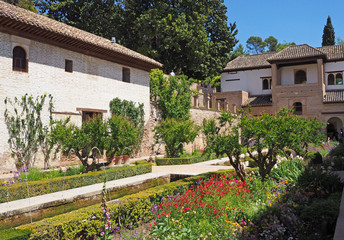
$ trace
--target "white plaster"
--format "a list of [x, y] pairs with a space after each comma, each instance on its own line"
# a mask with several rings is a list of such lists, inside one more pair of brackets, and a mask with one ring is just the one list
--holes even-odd
[[281, 72], [281, 85], [294, 85], [294, 75], [295, 71], [300, 70], [305, 70], [306, 72], [307, 79], [307, 83], [316, 83], [318, 82], [317, 71], [317, 64], [309, 64], [305, 65], [301, 65], [282, 67], [280, 68]]
[[344, 85], [328, 85], [328, 72], [332, 72], [337, 71], [342, 73], [343, 75], [344, 69], [344, 61], [339, 61], [341, 62], [333, 62], [325, 63], [324, 66], [325, 76], [325, 80], [326, 90], [342, 90], [344, 89]]

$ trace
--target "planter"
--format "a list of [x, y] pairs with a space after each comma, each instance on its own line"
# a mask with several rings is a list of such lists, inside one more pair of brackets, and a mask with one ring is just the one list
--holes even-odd
[[115, 161], [115, 165], [120, 165], [121, 164], [121, 160], [122, 156], [116, 156], [114, 157]]
[[129, 160], [130, 156], [128, 155], [122, 155], [123, 159], [123, 164], [129, 164]]

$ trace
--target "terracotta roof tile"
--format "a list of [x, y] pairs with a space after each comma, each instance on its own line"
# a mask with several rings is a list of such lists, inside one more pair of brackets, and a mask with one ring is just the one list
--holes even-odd
[[17, 24], [11, 24], [14, 25], [19, 24], [24, 26], [28, 26], [34, 28], [38, 28], [48, 32], [55, 33], [63, 37], [75, 40], [79, 42], [94, 46], [99, 47], [112, 52], [127, 56], [134, 59], [141, 61], [146, 62], [157, 67], [162, 67], [162, 64], [150, 58], [120, 45], [116, 43], [113, 43], [109, 40], [76, 28], [54, 20], [49, 18], [26, 10], [1, 1], [0, 2], [0, 25], [4, 26], [6, 20], [10, 20], [15, 22]]
[[242, 105], [242, 106], [246, 106], [250, 105], [253, 106], [257, 106], [272, 105], [272, 95], [259, 95], [257, 96], [252, 96], [247, 99]]
[[336, 45], [332, 46], [328, 46], [316, 48], [318, 49], [326, 54], [327, 60], [343, 60], [344, 58], [344, 45]]
[[326, 91], [326, 93], [323, 100], [324, 103], [339, 102], [344, 102], [344, 90], [335, 90], [331, 91]]
[[290, 46], [285, 49], [276, 53], [267, 60], [270, 62], [274, 61], [287, 60], [300, 59], [304, 58], [315, 57], [325, 57], [325, 53], [322, 51], [316, 48], [312, 47], [307, 44], [302, 44], [304, 45], [296, 45]]
[[266, 54], [248, 55], [244, 56], [240, 56], [233, 60], [227, 63], [227, 64], [223, 71], [231, 71], [242, 70], [258, 68], [270, 68], [271, 66], [269, 62], [267, 62], [267, 59], [273, 55], [275, 53], [264, 53]]

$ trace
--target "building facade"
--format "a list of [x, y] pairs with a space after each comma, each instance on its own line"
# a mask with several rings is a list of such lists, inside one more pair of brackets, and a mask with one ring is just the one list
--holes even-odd
[[340, 132], [343, 127], [344, 119], [344, 87], [343, 83], [344, 61], [344, 45], [338, 45], [315, 48], [305, 44], [300, 45], [291, 46], [279, 52], [245, 56], [241, 56], [228, 63], [221, 74], [221, 84], [222, 92], [213, 94], [213, 102], [216, 102], [218, 106], [224, 106], [229, 110], [234, 112], [239, 108], [247, 109], [249, 105], [252, 107], [252, 115], [258, 115], [263, 112], [274, 113], [285, 106], [289, 109], [294, 109], [295, 114], [308, 118], [317, 117], [318, 120], [329, 123], [326, 130], [329, 137], [333, 137]]
[[[25, 10], [0, 1], [0, 135], [0, 158], [1, 170], [6, 171], [13, 169], [14, 163], [10, 156], [10, 151], [7, 143], [8, 133], [4, 118], [4, 112], [5, 108], [4, 99], [8, 98], [20, 97], [26, 94], [36, 96], [44, 94], [51, 94], [54, 99], [54, 107], [53, 117], [58, 119], [70, 116], [73, 122], [79, 125], [89, 118], [100, 114], [106, 117], [110, 116], [109, 103], [115, 97], [144, 104], [145, 120], [148, 121], [150, 109], [149, 73], [152, 68], [161, 68], [162, 64], [156, 61], [108, 40], [34, 13]], [[48, 116], [44, 116], [45, 120], [48, 121]]]

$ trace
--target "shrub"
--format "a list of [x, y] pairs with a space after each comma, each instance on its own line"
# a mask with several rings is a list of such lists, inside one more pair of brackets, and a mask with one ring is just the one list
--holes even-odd
[[343, 171], [344, 169], [344, 156], [334, 156], [332, 157], [330, 156], [325, 159], [324, 164], [323, 164], [326, 169], [329, 169], [337, 171]]
[[[30, 197], [47, 194], [50, 193], [89, 185], [103, 182], [105, 174], [104, 171], [98, 171], [85, 174], [64, 177], [60, 177], [49, 180], [45, 180], [29, 182], [28, 183], [30, 191]], [[106, 177], [108, 181], [113, 180], [129, 177], [142, 174], [148, 173], [152, 171], [152, 164], [142, 164], [135, 166], [126, 166], [118, 167], [106, 170]], [[19, 183], [14, 185], [4, 186], [0, 186], [0, 202], [4, 202], [22, 199], [27, 197], [27, 183]]]
[[168, 165], [179, 165], [196, 163], [206, 161], [212, 159], [213, 159], [217, 156], [214, 154], [205, 154], [207, 155], [199, 156], [182, 157], [178, 158], [159, 158], [155, 160], [157, 166]]
[[270, 177], [272, 177], [277, 180], [281, 179], [290, 180], [296, 181], [303, 172], [304, 170], [304, 163], [302, 159], [297, 157], [296, 158], [283, 160], [279, 163], [277, 164], [277, 168], [274, 168], [270, 174]]
[[322, 155], [319, 152], [315, 151], [310, 151], [305, 155], [305, 159], [310, 160], [312, 164], [321, 164], [323, 163], [322, 159]]
[[7, 229], [5, 230], [1, 230], [0, 233], [0, 240], [24, 240], [29, 239], [30, 233], [31, 233], [30, 231], [26, 229], [27, 230], [11, 229]]

